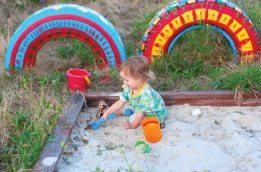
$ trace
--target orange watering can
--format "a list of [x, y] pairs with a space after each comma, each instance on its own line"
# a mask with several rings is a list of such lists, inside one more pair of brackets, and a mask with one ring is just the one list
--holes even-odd
[[144, 118], [144, 119], [141, 124], [144, 132], [144, 136], [146, 141], [153, 143], [160, 141], [162, 137], [162, 134], [160, 128], [160, 123], [158, 119], [159, 118], [153, 117], [148, 117]]

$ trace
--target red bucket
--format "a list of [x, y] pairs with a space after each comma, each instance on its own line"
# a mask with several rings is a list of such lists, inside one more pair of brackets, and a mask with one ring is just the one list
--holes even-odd
[[86, 91], [88, 89], [90, 82], [89, 78], [91, 75], [92, 74], [84, 69], [69, 69], [66, 74], [68, 79], [68, 89], [71, 91]]

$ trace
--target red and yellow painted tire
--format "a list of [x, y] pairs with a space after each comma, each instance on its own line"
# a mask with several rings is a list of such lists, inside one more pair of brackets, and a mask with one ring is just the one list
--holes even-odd
[[151, 21], [149, 27], [144, 36], [141, 50], [141, 54], [147, 57], [152, 62], [152, 57], [161, 56], [170, 53], [176, 39], [186, 32], [200, 26], [209, 26], [223, 34], [229, 41], [235, 57], [240, 57], [244, 61], [253, 62], [256, 52], [261, 50], [259, 43], [259, 35], [253, 24], [242, 10], [232, 3], [224, 0], [179, 0], [171, 3], [160, 11]]

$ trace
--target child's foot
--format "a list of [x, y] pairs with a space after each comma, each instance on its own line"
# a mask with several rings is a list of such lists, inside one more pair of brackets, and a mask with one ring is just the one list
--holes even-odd
[[130, 122], [124, 122], [123, 125], [125, 129], [130, 129], [132, 126]]

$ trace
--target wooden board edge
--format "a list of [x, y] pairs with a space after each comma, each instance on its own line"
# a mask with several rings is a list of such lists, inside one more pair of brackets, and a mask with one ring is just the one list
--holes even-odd
[[[159, 92], [163, 98], [167, 106], [176, 105], [187, 104], [201, 106], [261, 106], [261, 94], [260, 92], [254, 93], [243, 93], [241, 97], [235, 97], [233, 92], [229, 91], [175, 91], [177, 92], [172, 91], [168, 92]], [[94, 107], [98, 105], [99, 100], [101, 100], [101, 99], [105, 101], [110, 105], [119, 99], [119, 94], [121, 93], [103, 92], [85, 92], [84, 95], [87, 102], [90, 107]]]
[[78, 116], [80, 113], [85, 102], [84, 96], [82, 94], [76, 93], [69, 98], [69, 107], [67, 107], [63, 114], [60, 118], [55, 128], [53, 133], [54, 133], [52, 138], [48, 140], [40, 155], [39, 159], [36, 163], [32, 171], [35, 172], [52, 172], [56, 170], [57, 162], [58, 162], [61, 155], [74, 125]]

